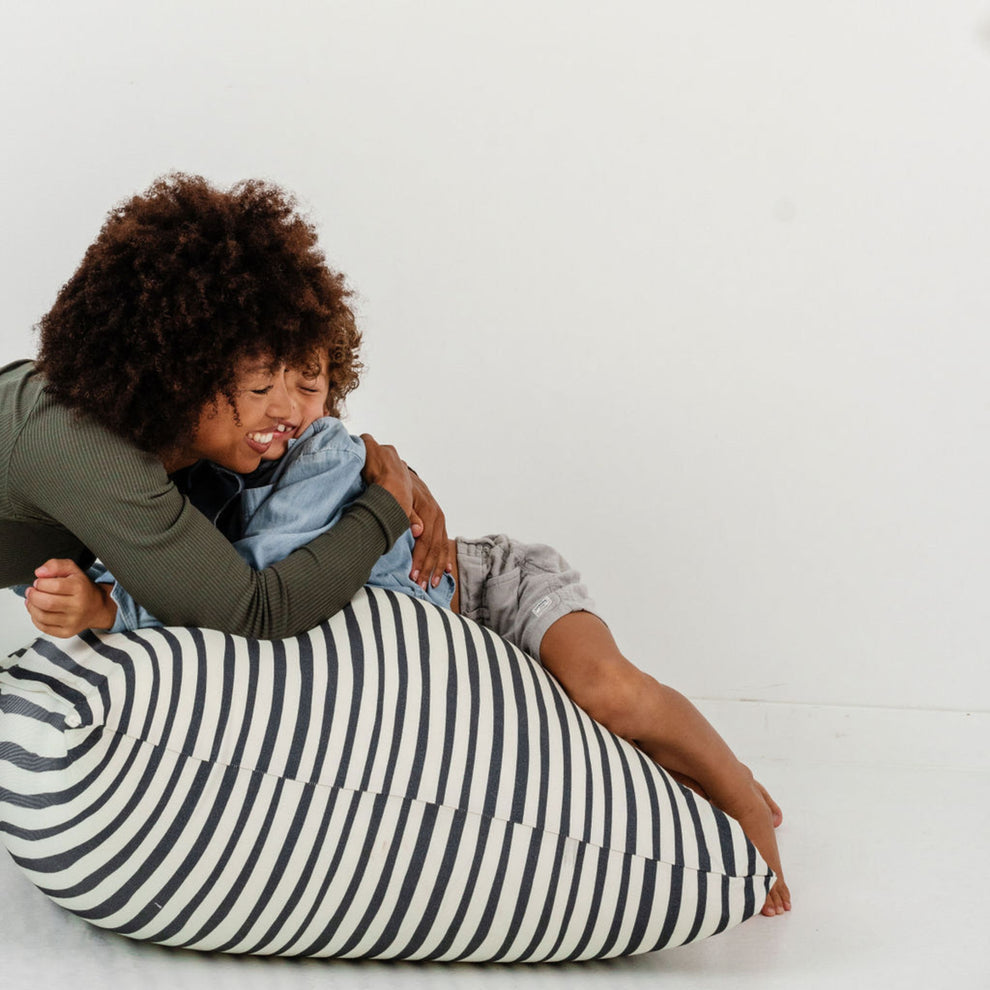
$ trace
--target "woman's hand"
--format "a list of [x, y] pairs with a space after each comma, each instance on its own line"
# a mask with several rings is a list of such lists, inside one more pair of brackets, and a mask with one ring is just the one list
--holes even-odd
[[88, 628], [107, 629], [112, 627], [116, 618], [116, 604], [110, 596], [111, 585], [94, 583], [74, 561], [66, 559], [51, 559], [35, 570], [36, 580], [26, 593], [26, 607], [35, 626], [43, 633], [66, 639]]
[[377, 484], [389, 491], [412, 522], [413, 512], [413, 496], [412, 475], [392, 445], [379, 445], [370, 434], [362, 434], [361, 438], [365, 443], [366, 458], [362, 476], [367, 484]]
[[444, 513], [423, 481], [414, 472], [410, 472], [413, 485], [413, 512], [411, 516], [412, 532], [416, 540], [410, 577], [425, 590], [429, 582], [434, 587], [438, 586], [444, 573], [453, 570], [450, 558], [450, 542], [447, 535]]
[[423, 481], [404, 464], [393, 446], [379, 444], [369, 434], [361, 434], [366, 450], [366, 461], [362, 476], [367, 484], [376, 483], [390, 491], [410, 518], [412, 533], [416, 540], [410, 577], [425, 590], [430, 582], [435, 587], [439, 584], [444, 572], [451, 570], [450, 547], [446, 531], [444, 514]]

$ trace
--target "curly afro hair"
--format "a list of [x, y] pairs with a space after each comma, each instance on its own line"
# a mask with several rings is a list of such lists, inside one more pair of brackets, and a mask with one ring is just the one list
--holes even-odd
[[193, 435], [202, 409], [224, 397], [233, 404], [235, 366], [241, 358], [263, 358], [275, 365], [308, 363], [314, 353], [328, 353], [331, 390], [327, 408], [336, 415], [343, 397], [357, 385], [361, 366], [357, 356], [360, 341], [343, 276], [328, 269], [312, 224], [299, 214], [295, 200], [277, 186], [258, 180], [241, 181], [226, 192], [215, 188], [200, 176], [172, 173], [157, 179], [147, 191], [113, 208], [73, 276], [61, 289], [51, 310], [41, 320], [38, 365], [46, 377], [49, 392], [65, 405], [99, 420], [104, 426], [144, 450], [163, 457], [178, 447], [177, 438]]

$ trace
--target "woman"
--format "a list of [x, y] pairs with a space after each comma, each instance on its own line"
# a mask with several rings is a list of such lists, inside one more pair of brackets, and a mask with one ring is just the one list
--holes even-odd
[[358, 337], [342, 276], [328, 270], [313, 229], [281, 190], [261, 182], [244, 182], [223, 193], [199, 177], [174, 174], [110, 212], [97, 239], [40, 324], [41, 343], [38, 363], [19, 362], [0, 369], [0, 587], [32, 582], [43, 563], [65, 558], [85, 567], [99, 556], [140, 601], [169, 624], [200, 625], [260, 638], [282, 638], [308, 629], [340, 609], [365, 582], [373, 564], [411, 523], [419, 538], [414, 568], [429, 576], [446, 568], [448, 551], [443, 515], [424, 486], [390, 449], [369, 441], [368, 492], [352, 506], [338, 526], [265, 571], [252, 571], [224, 538], [176, 489], [168, 473], [203, 456], [228, 458], [235, 471], [250, 471], [280, 438], [280, 419], [288, 414], [283, 365], [336, 342], [340, 360], [332, 373], [341, 396], [356, 384], [355, 348]]

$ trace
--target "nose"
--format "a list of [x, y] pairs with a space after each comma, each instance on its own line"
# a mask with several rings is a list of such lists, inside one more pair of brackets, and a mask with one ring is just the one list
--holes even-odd
[[265, 413], [274, 420], [288, 419], [294, 410], [294, 403], [285, 378], [285, 368], [276, 376], [271, 389], [268, 393], [268, 405]]

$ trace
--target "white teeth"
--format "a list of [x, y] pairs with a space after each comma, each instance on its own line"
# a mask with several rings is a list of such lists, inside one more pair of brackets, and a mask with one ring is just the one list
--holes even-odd
[[290, 427], [281, 423], [275, 425], [272, 430], [266, 433], [251, 433], [247, 434], [249, 439], [260, 444], [267, 444], [271, 442], [276, 434], [281, 435], [290, 432]]

